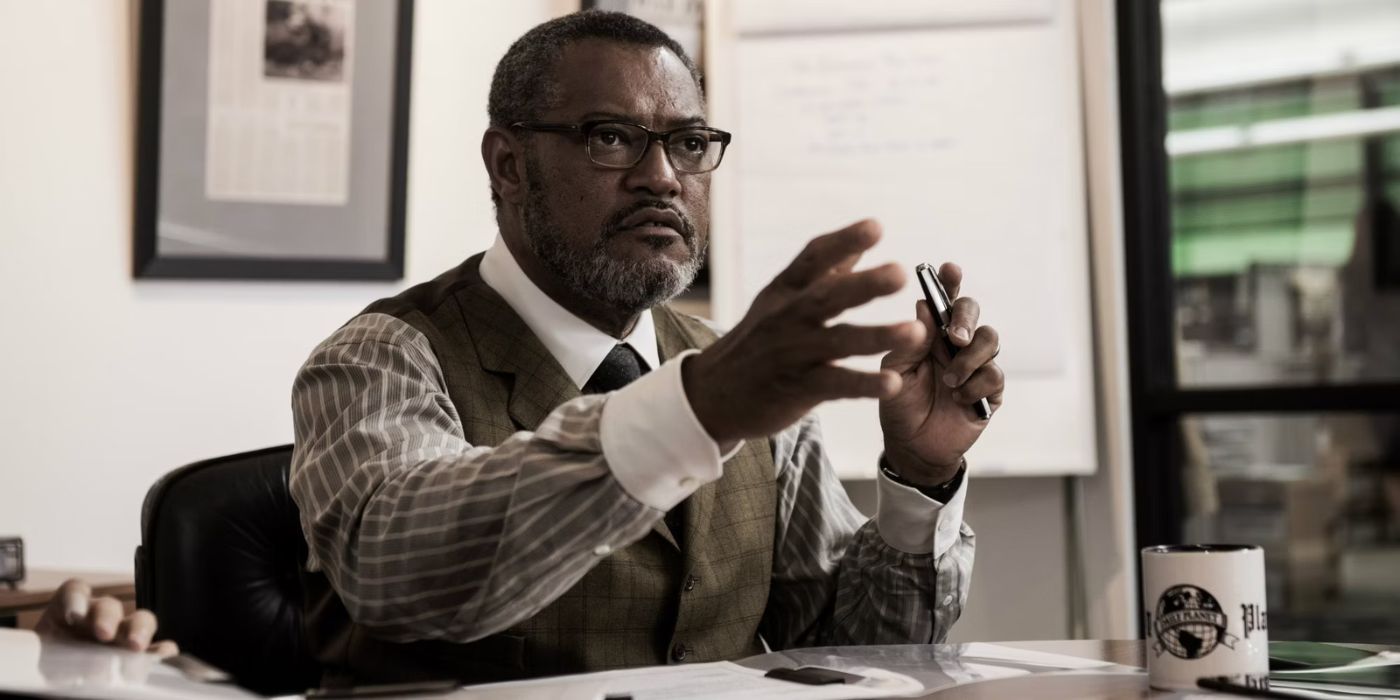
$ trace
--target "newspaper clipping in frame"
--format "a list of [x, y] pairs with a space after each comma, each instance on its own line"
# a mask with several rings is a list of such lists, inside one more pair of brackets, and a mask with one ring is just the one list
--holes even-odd
[[349, 190], [353, 52], [354, 0], [212, 0], [210, 7], [210, 37], [205, 182], [205, 196], [211, 200], [318, 205], [345, 205]]

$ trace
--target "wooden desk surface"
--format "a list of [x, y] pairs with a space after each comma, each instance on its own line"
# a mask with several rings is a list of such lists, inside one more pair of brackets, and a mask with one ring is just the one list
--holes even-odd
[[[0, 617], [10, 617], [42, 611], [58, 587], [68, 578], [79, 578], [87, 582], [96, 596], [114, 596], [131, 606], [135, 599], [135, 588], [132, 576], [118, 573], [36, 568], [27, 571], [25, 580], [19, 583], [14, 591], [0, 583]], [[25, 627], [23, 618], [19, 626]]]

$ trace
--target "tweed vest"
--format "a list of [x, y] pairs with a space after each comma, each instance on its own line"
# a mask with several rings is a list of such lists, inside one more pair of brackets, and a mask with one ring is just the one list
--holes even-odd
[[[305, 623], [311, 650], [326, 668], [327, 682], [392, 682], [450, 677], [470, 683], [648, 665], [732, 659], [763, 652], [756, 633], [768, 599], [772, 567], [776, 489], [771, 446], [767, 440], [750, 440], [726, 463], [722, 479], [698, 489], [684, 502], [682, 548], [662, 520], [642, 539], [602, 560], [571, 589], [534, 616], [501, 633], [466, 644], [426, 641], [397, 644], [375, 639], [369, 631], [354, 623], [322, 574], [304, 573], [307, 604]], [[436, 279], [370, 305], [363, 313], [384, 313], [398, 318], [425, 334], [441, 366], [449, 397], [461, 418], [467, 441], [476, 445], [497, 445], [519, 430], [534, 430], [555, 407], [579, 395], [579, 389], [519, 316], [479, 276], [479, 254]], [[653, 309], [659, 353], [663, 361], [687, 349], [707, 346], [717, 337], [705, 324], [662, 305]]]

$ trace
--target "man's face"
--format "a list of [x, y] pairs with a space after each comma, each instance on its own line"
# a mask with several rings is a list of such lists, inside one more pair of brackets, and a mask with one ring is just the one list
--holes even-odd
[[[570, 134], [533, 133], [526, 136], [526, 198], [523, 209], [526, 234], [534, 254], [573, 291], [622, 311], [639, 312], [682, 292], [690, 284], [703, 259], [708, 237], [709, 174], [681, 174], [672, 167], [659, 143], [651, 144], [641, 162], [629, 169], [609, 169], [591, 162], [579, 137]], [[696, 85], [682, 61], [669, 50], [586, 39], [567, 46], [555, 70], [560, 99], [538, 121], [576, 123], [600, 119], [617, 119], [643, 125], [657, 132], [703, 123], [703, 107]]]

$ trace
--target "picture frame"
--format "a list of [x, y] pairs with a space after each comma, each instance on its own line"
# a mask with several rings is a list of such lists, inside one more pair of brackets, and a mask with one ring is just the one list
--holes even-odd
[[703, 66], [704, 0], [581, 0], [581, 10], [599, 10], [625, 13], [648, 22], [665, 32], [680, 45], [695, 63]]
[[404, 264], [409, 94], [414, 0], [143, 0], [140, 7], [134, 202], [133, 273], [135, 278], [307, 280], [395, 280], [403, 278]]

